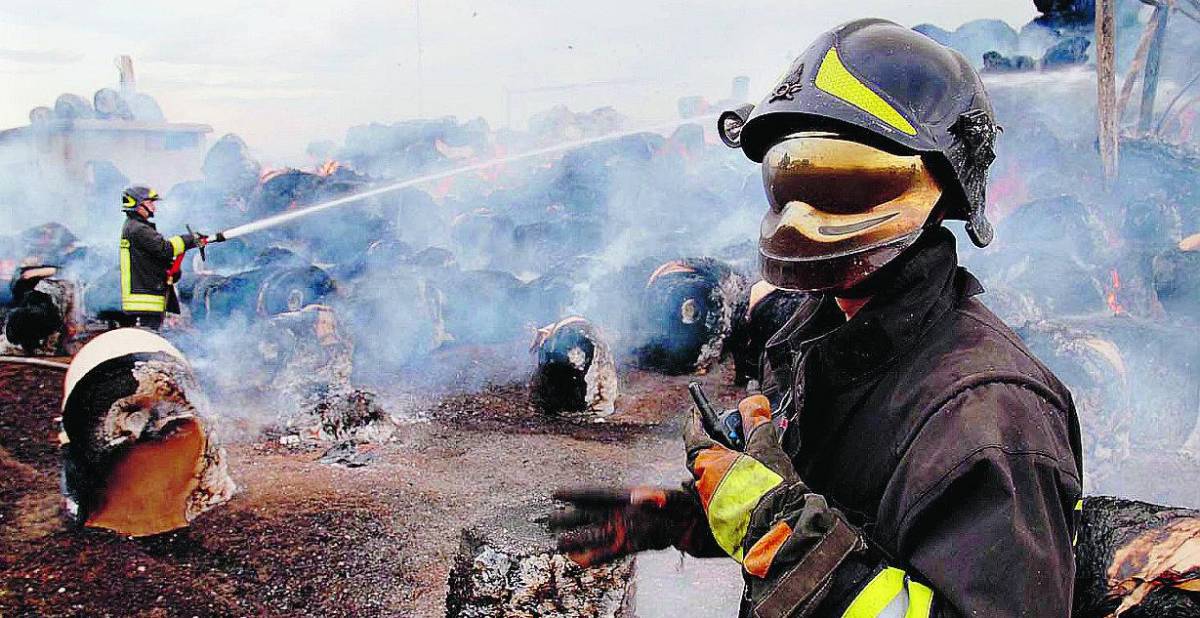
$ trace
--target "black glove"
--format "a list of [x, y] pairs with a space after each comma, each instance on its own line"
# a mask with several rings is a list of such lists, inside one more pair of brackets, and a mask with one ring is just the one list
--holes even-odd
[[553, 495], [554, 499], [569, 504], [564, 510], [555, 511], [550, 518], [550, 528], [563, 531], [558, 538], [558, 549], [582, 566], [588, 566], [640, 551], [674, 547], [697, 556], [719, 555], [710, 533], [697, 494], [683, 490], [651, 487], [603, 488], [599, 486], [556, 490]]

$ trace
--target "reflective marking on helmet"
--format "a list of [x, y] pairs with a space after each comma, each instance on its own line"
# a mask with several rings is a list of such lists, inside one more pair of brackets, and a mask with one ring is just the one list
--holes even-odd
[[828, 236], [841, 236], [863, 231], [876, 226], [893, 218], [899, 214], [898, 212], [892, 212], [882, 216], [859, 222], [845, 225], [823, 225], [818, 227], [818, 232], [823, 235]]
[[911, 136], [916, 134], [915, 128], [894, 108], [849, 72], [840, 60], [836, 48], [831, 47], [824, 57], [815, 79], [814, 83], [817, 88], [864, 111], [897, 130]]

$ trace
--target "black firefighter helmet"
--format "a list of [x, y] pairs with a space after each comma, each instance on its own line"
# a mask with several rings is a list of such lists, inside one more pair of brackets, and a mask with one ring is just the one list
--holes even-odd
[[911, 246], [923, 230], [943, 218], [964, 219], [969, 236], [980, 248], [991, 242], [992, 229], [984, 214], [986, 172], [994, 157], [993, 147], [997, 130], [990, 102], [978, 74], [959, 53], [899, 24], [879, 19], [864, 19], [846, 23], [820, 36], [789, 68], [763, 102], [724, 113], [718, 122], [723, 140], [763, 166], [764, 184], [772, 207], [763, 221], [760, 251], [764, 279], [779, 287], [812, 291], [851, 288]]
[[135, 185], [125, 189], [122, 195], [122, 211], [131, 211], [145, 201], [156, 201], [161, 199], [160, 195], [153, 189], [149, 187], [140, 185]]

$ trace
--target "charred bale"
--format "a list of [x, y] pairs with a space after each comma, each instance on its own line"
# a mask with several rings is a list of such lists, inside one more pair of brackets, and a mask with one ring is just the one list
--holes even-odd
[[768, 341], [792, 316], [817, 300], [812, 294], [779, 289], [764, 281], [759, 281], [745, 290], [746, 299], [739, 303], [739, 308], [727, 346], [735, 362], [735, 384], [744, 385], [753, 379], [759, 379], [763, 354]]
[[706, 371], [722, 357], [725, 341], [732, 331], [739, 298], [745, 297], [742, 291], [747, 285], [745, 278], [727, 265], [712, 258], [690, 258], [664, 263], [651, 274], [642, 291], [635, 337], [634, 356], [638, 366], [672, 375]]
[[460, 545], [448, 578], [446, 605], [446, 618], [533, 618], [545, 616], [568, 618], [632, 618], [635, 614], [635, 558], [627, 557], [589, 568], [581, 567], [555, 550], [553, 538], [537, 520], [540, 504], [501, 509], [502, 515], [473, 525], [463, 530]]
[[555, 414], [587, 413], [600, 418], [613, 414], [616, 400], [619, 395], [619, 385], [615, 362], [609, 346], [595, 326], [581, 316], [572, 316], [537, 330], [531, 348], [536, 358], [536, 366], [530, 381], [531, 399], [544, 413]]
[[1200, 510], [1167, 507], [1136, 501], [1104, 496], [1094, 496], [1083, 499], [1081, 524], [1076, 547], [1076, 581], [1072, 617], [1077, 618], [1180, 618], [1200, 616]]
[[17, 346], [26, 354], [54, 355], [68, 353], [68, 348], [73, 330], [79, 327], [80, 317], [78, 313], [77, 286], [71, 281], [60, 278], [58, 268], [51, 266], [30, 266], [19, 269], [9, 287], [11, 294], [11, 303], [6, 314], [3, 337], [11, 344]]
[[178, 350], [156, 334], [137, 329], [118, 329], [99, 336], [82, 348], [72, 362], [66, 376], [63, 399], [63, 485], [68, 513], [77, 524], [113, 530], [123, 535], [148, 536], [187, 526], [197, 515], [229, 500], [237, 489], [227, 470], [224, 450], [218, 444], [205, 399], [195, 381], [188, 363]]

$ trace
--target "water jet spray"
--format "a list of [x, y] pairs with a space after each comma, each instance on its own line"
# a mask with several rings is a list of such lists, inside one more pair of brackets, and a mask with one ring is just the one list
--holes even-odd
[[290, 212], [283, 213], [234, 227], [216, 234], [211, 242], [220, 242], [254, 232], [275, 227], [318, 212], [354, 203], [365, 199], [400, 190], [405, 188], [503, 164], [565, 151], [580, 147], [630, 136], [641, 133], [671, 129], [686, 124], [711, 120], [717, 118], [714, 114], [673, 121], [668, 123], [568, 142], [438, 172], [431, 173], [327, 201]]

